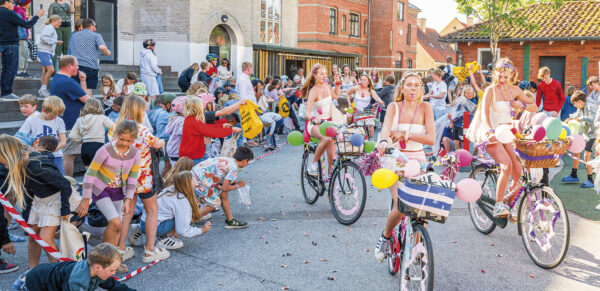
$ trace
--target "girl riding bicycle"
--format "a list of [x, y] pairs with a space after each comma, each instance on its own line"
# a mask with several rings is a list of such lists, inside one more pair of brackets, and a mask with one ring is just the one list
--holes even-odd
[[530, 100], [518, 86], [514, 86], [517, 80], [518, 74], [512, 62], [508, 58], [503, 58], [495, 65], [493, 76], [492, 85], [487, 88], [471, 125], [465, 136], [475, 144], [484, 144], [486, 150], [495, 162], [499, 164], [500, 172], [496, 189], [496, 202], [493, 213], [494, 217], [516, 216], [516, 208], [512, 214], [504, 198], [511, 175], [514, 181], [510, 188], [512, 194], [518, 188], [522, 167], [516, 156], [514, 143], [501, 144], [495, 136], [495, 129], [502, 124], [512, 124], [515, 111], [519, 109], [525, 110], [531, 107]]
[[[423, 145], [433, 145], [435, 138], [435, 127], [433, 110], [431, 104], [427, 102], [423, 102], [423, 84], [420, 77], [416, 74], [406, 74], [396, 89], [394, 96], [395, 102], [391, 103], [388, 107], [384, 123], [379, 136], [379, 140], [377, 148], [379, 153], [383, 154], [388, 147], [393, 147], [398, 148], [408, 159], [412, 159], [422, 162], [426, 162], [426, 158], [423, 149]], [[392, 199], [392, 208], [388, 216], [384, 230], [379, 239], [375, 251], [375, 256], [379, 261], [383, 261], [389, 252], [390, 246], [390, 237], [393, 229], [400, 222], [404, 215], [398, 209], [397, 201], [398, 195], [398, 181], [390, 187]]]
[[[354, 104], [357, 111], [362, 112], [370, 106], [371, 99], [375, 99], [382, 106], [384, 103], [374, 90], [373, 83], [371, 79], [368, 75], [362, 75], [359, 80], [359, 84], [349, 89], [346, 95], [347, 102], [352, 105], [351, 96], [354, 97]], [[370, 136], [373, 137], [374, 135], [374, 120], [372, 119], [363, 121], [359, 121], [359, 125], [367, 125], [370, 132]]]
[[314, 158], [308, 171], [310, 175], [318, 175], [318, 162], [326, 150], [328, 163], [328, 173], [330, 173], [334, 157], [335, 149], [335, 145], [332, 139], [326, 136], [321, 135], [318, 125], [323, 121], [331, 121], [332, 117], [332, 109], [334, 109], [333, 99], [337, 99], [339, 95], [341, 82], [338, 77], [334, 81], [336, 86], [332, 89], [327, 83], [327, 70], [323, 64], [315, 64], [312, 69], [310, 75], [301, 89], [302, 98], [307, 98], [305, 130], [312, 136], [320, 140], [320, 141], [315, 153]]

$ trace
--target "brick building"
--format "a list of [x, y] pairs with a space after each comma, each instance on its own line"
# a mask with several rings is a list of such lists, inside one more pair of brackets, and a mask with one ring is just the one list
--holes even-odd
[[[519, 79], [537, 81], [537, 72], [540, 67], [546, 66], [551, 69], [552, 77], [562, 83], [564, 87], [573, 85], [578, 88], [584, 88], [588, 76], [598, 75], [600, 68], [600, 1], [579, 1], [575, 2], [565, 2], [560, 9], [555, 10], [547, 4], [535, 4], [527, 6], [518, 12], [518, 16], [524, 16], [539, 28], [534, 30], [506, 27], [501, 31], [501, 38], [498, 45], [498, 57], [509, 57], [515, 64], [519, 73]], [[489, 39], [483, 29], [481, 22], [471, 27], [440, 37], [441, 41], [457, 44], [458, 54], [462, 56], [463, 62], [477, 61], [484, 66], [491, 62], [491, 50], [489, 46]]]
[[420, 18], [418, 20], [417, 47], [417, 68], [422, 69], [429, 69], [441, 65], [445, 65], [448, 57], [452, 57], [454, 61], [456, 56], [456, 52], [450, 44], [439, 41], [440, 35], [435, 29], [426, 27], [426, 19]]

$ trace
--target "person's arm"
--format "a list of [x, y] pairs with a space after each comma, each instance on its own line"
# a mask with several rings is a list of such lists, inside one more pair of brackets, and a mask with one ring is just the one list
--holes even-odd
[[44, 9], [40, 9], [32, 19], [28, 21], [25, 20], [15, 13], [6, 13], [6, 17], [5, 21], [6, 21], [13, 24], [30, 29], [35, 25], [39, 18], [39, 17], [43, 16], [45, 12]]
[[156, 73], [157, 75], [161, 75], [162, 73], [161, 69], [158, 66], [158, 61], [156, 56], [155, 55], [151, 55], [150, 58], [150, 62], [151, 68], [155, 74]]
[[59, 132], [58, 137], [59, 142], [55, 151], [56, 152], [60, 150], [66, 146], [66, 133], [60, 133]]
[[215, 138], [227, 137], [233, 133], [233, 128], [225, 128], [220, 124], [206, 124], [200, 121], [193, 119], [195, 121], [190, 128], [193, 135], [210, 137]]
[[50, 5], [48, 9], [48, 17], [52, 16], [53, 14], [54, 16], [54, 10], [55, 4], [53, 3], [51, 4]]
[[[484, 125], [488, 128], [493, 129], [491, 125], [490, 116], [491, 101], [494, 88], [491, 86], [486, 89], [486, 90], [484, 94], [482, 102], [482, 106], [478, 109], [480, 110], [484, 110], [482, 113], [482, 121]], [[495, 137], [491, 136], [493, 137], [490, 137], [490, 141], [496, 141]]]
[[565, 101], [565, 96], [564, 91], [560, 82], [556, 81], [557, 87], [558, 87], [557, 92], [559, 99], [559, 104], [558, 108], [559, 108], [557, 112], [558, 113], [562, 107]]
[[70, 14], [73, 14], [75, 12], [75, 8], [73, 4], [73, 0], [70, 0], [69, 7], [70, 5]]
[[[396, 106], [387, 106], [390, 107], [386, 111], [385, 118], [383, 122], [382, 128], [379, 134], [377, 148], [379, 153], [382, 154], [384, 153], [386, 148], [392, 146], [392, 141], [390, 138], [391, 131], [393, 120], [395, 116], [396, 112]], [[392, 104], [394, 103], [390, 103], [390, 105]]]
[[102, 121], [103, 127], [110, 129], [112, 126], [113, 128], [114, 123], [111, 119], [106, 116], [103, 116]]
[[384, 103], [383, 101], [378, 95], [375, 91], [376, 90], [371, 90], [371, 94], [372, 98], [373, 98], [381, 105], [385, 104]]
[[110, 56], [111, 55], [111, 51], [108, 49], [101, 35], [97, 33], [95, 35], [95, 43], [100, 52], [106, 56]]
[[305, 118], [314, 124], [318, 124], [321, 122], [320, 121], [315, 119], [313, 122], [313, 117], [312, 115], [314, 103], [317, 97], [317, 93], [315, 91], [317, 90], [311, 90], [309, 93], [308, 99], [305, 112]]
[[334, 99], [338, 99], [340, 95], [341, 85], [341, 81], [338, 74], [334, 78], [333, 83], [334, 81], [334, 87], [329, 86], [332, 98]]
[[124, 283], [118, 282], [115, 278], [111, 276], [112, 277], [108, 277], [108, 279], [102, 281], [99, 285], [99, 287], [108, 291], [136, 291], [136, 289], [130, 288]]
[[[472, 65], [470, 65], [469, 68], [469, 77], [471, 85], [476, 93], [480, 91], [480, 87], [478, 86], [475, 78], [472, 71]], [[480, 74], [482, 74], [481, 70], [479, 70]], [[483, 80], [485, 80], [484, 78]]]
[[242, 100], [238, 101], [232, 105], [216, 111], [215, 116], [216, 117], [224, 116], [235, 113], [240, 107], [242, 105], [246, 104], [246, 100]]
[[539, 107], [542, 101], [542, 97], [543, 93], [542, 94], [543, 84], [542, 86], [543, 81], [538, 84], [538, 85], [536, 93], [536, 106], [538, 106]]
[[80, 132], [80, 128], [81, 118], [78, 118], [75, 123], [70, 132], [69, 133], [69, 139], [70, 139], [76, 142], [80, 142], [82, 141], [82, 137]]
[[358, 87], [354, 86], [349, 89], [348, 90], [346, 94], [346, 99], [348, 103], [348, 105], [350, 108], [352, 103], [350, 97], [357, 89], [357, 88]]

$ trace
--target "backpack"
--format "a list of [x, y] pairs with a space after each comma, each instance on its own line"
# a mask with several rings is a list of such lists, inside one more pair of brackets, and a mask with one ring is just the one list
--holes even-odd
[[452, 69], [450, 65], [444, 65], [446, 66], [442, 66], [438, 67], [444, 72], [444, 74], [442, 78], [448, 87], [452, 81], [456, 78], [453, 74]]

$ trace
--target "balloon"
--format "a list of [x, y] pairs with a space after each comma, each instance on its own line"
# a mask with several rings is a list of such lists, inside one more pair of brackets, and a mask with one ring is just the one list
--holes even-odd
[[563, 126], [563, 129], [567, 130], [566, 131], [566, 136], [570, 136], [571, 135], [571, 131], [569, 127], [568, 126], [563, 124], [562, 128]]
[[532, 132], [532, 136], [535, 141], [538, 142], [544, 139], [546, 135], [546, 131], [544, 127], [541, 125], [535, 125], [533, 128]]
[[584, 139], [581, 135], [577, 134], [572, 134], [569, 138], [571, 142], [568, 148], [569, 151], [573, 153], [578, 154], [582, 152], [584, 150], [585, 146], [585, 141]]
[[568, 127], [570, 130], [572, 134], [578, 134], [579, 132], [580, 124], [581, 123], [576, 120], [573, 119], [568, 122]]
[[319, 139], [315, 137], [311, 137], [311, 141], [314, 143], [318, 143], [321, 141]]
[[398, 180], [398, 176], [391, 170], [384, 168], [380, 168], [373, 173], [372, 178], [372, 183], [376, 188], [381, 189], [385, 189], [390, 187]]
[[317, 111], [318, 114], [321, 115], [323, 113], [321, 108], [318, 108]]
[[344, 141], [344, 137], [342, 133], [339, 133], [337, 136], [337, 140], [340, 142]]
[[455, 151], [455, 153], [458, 159], [458, 163], [459, 167], [465, 167], [469, 165], [473, 159], [473, 156], [467, 150], [461, 149], [459, 149]]
[[408, 178], [413, 178], [419, 175], [420, 171], [420, 163], [416, 160], [408, 160], [404, 167], [404, 176]]
[[376, 145], [374, 141], [366, 141], [364, 144], [364, 150], [367, 154], [368, 153], [372, 152], [375, 148]]
[[335, 127], [328, 127], [325, 131], [326, 136], [331, 137], [335, 137], [337, 134], [337, 129], [336, 131]]
[[359, 146], [363, 145], [364, 141], [364, 137], [360, 134], [358, 133], [356, 133], [352, 135], [350, 140], [351, 144], [358, 147]]
[[512, 132], [511, 130], [511, 126], [507, 124], [500, 124], [495, 130], [495, 136], [498, 141], [504, 144], [510, 143], [514, 141], [516, 137], [515, 136]]
[[287, 136], [287, 140], [290, 145], [294, 146], [298, 146], [303, 144], [304, 138], [302, 133], [298, 131], [291, 131]]
[[354, 113], [354, 109], [352, 108], [348, 108], [347, 111], [347, 113], [353, 114]]
[[324, 122], [319, 126], [319, 130], [322, 136], [326, 136], [326, 129], [334, 125], [332, 123], [327, 121], [328, 122]]
[[567, 135], [567, 131], [564, 127], [563, 129], [562, 127], [561, 132], [559, 136], [560, 139], [566, 139]]
[[535, 125], [541, 125], [546, 118], [548, 117], [545, 113], [541, 112], [539, 112], [533, 117], [532, 122]]
[[306, 129], [303, 133], [304, 142], [306, 143], [310, 142], [310, 135], [308, 131]]
[[462, 180], [456, 184], [456, 197], [466, 202], [471, 203], [477, 201], [481, 197], [482, 191], [481, 184], [476, 180], [469, 178], [467, 178]]
[[560, 120], [556, 118], [552, 117], [549, 117], [544, 120], [542, 124], [544, 127], [546, 131], [546, 137], [549, 139], [554, 139], [558, 138], [561, 133], [562, 129], [562, 124]]

